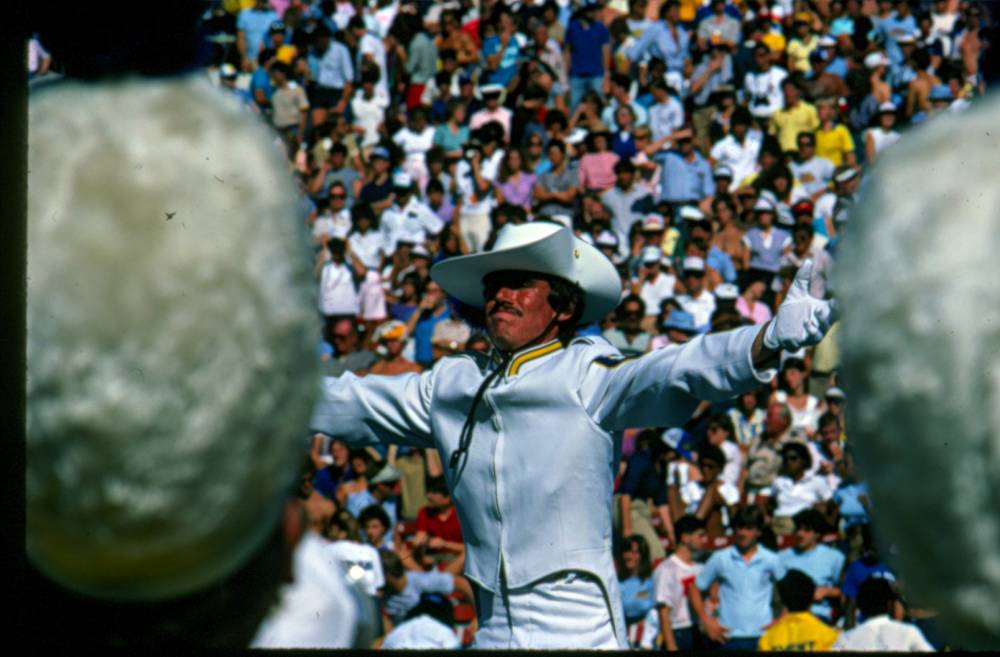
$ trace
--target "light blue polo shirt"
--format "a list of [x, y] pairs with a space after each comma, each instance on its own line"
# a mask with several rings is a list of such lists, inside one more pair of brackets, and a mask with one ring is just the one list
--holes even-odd
[[[845, 562], [845, 557], [839, 550], [821, 544], [806, 552], [798, 552], [793, 548], [782, 550], [778, 555], [781, 562], [786, 569], [797, 569], [809, 575], [813, 580], [817, 587], [827, 587], [838, 586]], [[810, 610], [816, 616], [829, 622], [832, 618], [832, 609], [829, 599], [825, 599], [813, 605]]]
[[701, 591], [707, 590], [713, 582], [719, 581], [719, 622], [730, 630], [730, 638], [748, 638], [761, 636], [766, 626], [772, 622], [771, 601], [773, 585], [785, 575], [785, 569], [776, 553], [760, 545], [749, 562], [745, 561], [736, 547], [732, 546], [716, 552], [711, 556], [696, 579], [696, 584]]

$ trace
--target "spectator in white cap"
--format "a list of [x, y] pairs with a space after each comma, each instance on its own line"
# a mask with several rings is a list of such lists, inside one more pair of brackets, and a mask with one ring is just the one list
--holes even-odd
[[739, 288], [735, 283], [720, 283], [713, 291], [716, 301], [716, 311], [729, 311], [736, 312], [735, 304], [740, 295]]
[[731, 167], [725, 164], [717, 164], [712, 170], [712, 175], [715, 185], [714, 193], [701, 200], [698, 206], [701, 211], [706, 215], [711, 213], [715, 200], [720, 197], [727, 197], [731, 195], [734, 188], [733, 183], [733, 172]]
[[892, 90], [887, 80], [890, 61], [888, 57], [882, 52], [873, 52], [866, 56], [864, 60], [865, 67], [869, 70], [869, 82], [871, 89], [870, 93], [877, 104], [887, 103], [891, 101]]
[[684, 227], [687, 238], [684, 243], [683, 252], [685, 256], [694, 256], [704, 259], [706, 266], [706, 284], [709, 289], [714, 289], [718, 284], [735, 282], [737, 278], [736, 268], [729, 255], [713, 244], [714, 234], [712, 222], [699, 210], [691, 206], [686, 206], [681, 208], [680, 214], [684, 220]]
[[414, 192], [414, 181], [410, 174], [404, 171], [399, 171], [392, 176], [392, 187], [395, 198], [393, 205], [382, 213], [380, 224], [381, 235], [386, 256], [390, 256], [394, 253], [401, 238], [405, 238], [414, 243], [421, 243], [426, 240], [427, 234], [438, 234], [444, 227], [444, 223]]
[[[835, 170], [833, 178], [833, 189], [819, 198], [816, 203], [814, 214], [815, 218], [822, 221], [826, 231], [826, 235], [832, 240], [837, 234], [841, 227], [841, 223], [847, 220], [849, 213], [855, 202], [860, 180], [860, 169], [843, 164]], [[832, 248], [831, 244], [828, 248]]]
[[879, 104], [875, 125], [864, 132], [864, 140], [866, 159], [869, 165], [874, 162], [882, 151], [894, 144], [900, 139], [901, 134], [894, 129], [896, 118], [897, 108], [891, 100]]
[[[701, 399], [720, 400], [771, 379], [780, 349], [795, 349], [821, 341], [833, 317], [828, 303], [807, 297], [804, 271], [771, 324], [696, 337], [682, 346], [653, 351], [641, 358], [627, 359], [603, 339], [573, 336], [577, 326], [603, 318], [618, 304], [621, 287], [615, 265], [571, 231], [542, 221], [504, 227], [492, 251], [442, 260], [432, 269], [432, 279], [461, 303], [460, 313], [486, 328], [494, 349], [490, 354], [470, 353], [441, 359], [429, 372], [396, 376], [328, 379], [311, 423], [313, 429], [330, 433], [354, 444], [400, 443], [440, 451], [467, 547], [465, 574], [476, 585], [478, 622], [475, 647], [623, 648], [628, 644], [610, 541], [614, 466], [622, 429], [628, 426], [675, 426], [689, 417]], [[546, 618], [545, 628], [529, 630], [527, 618], [539, 618]], [[566, 527], [569, 531], [538, 531], [547, 526]]]
[[619, 247], [619, 238], [612, 230], [602, 230], [593, 240], [593, 244], [610, 260], [617, 265], [623, 261], [618, 251]]
[[709, 290], [705, 283], [706, 267], [704, 259], [696, 256], [688, 256], [683, 259], [681, 280], [685, 292], [676, 297], [682, 308], [693, 316], [695, 325], [700, 332], [707, 332], [711, 326], [711, 318], [716, 306], [715, 297]]
[[358, 372], [359, 376], [370, 374], [392, 375], [408, 372], [420, 372], [423, 368], [414, 362], [404, 357], [403, 350], [408, 334], [405, 323], [398, 320], [390, 320], [378, 326], [375, 330], [372, 340], [378, 360], [365, 370]]
[[505, 142], [510, 139], [511, 130], [512, 112], [503, 105], [506, 94], [505, 88], [500, 84], [493, 83], [483, 85], [477, 88], [477, 96], [484, 102], [484, 107], [471, 115], [469, 123], [470, 130], [475, 130], [490, 122], [497, 121], [502, 127]]
[[[751, 280], [762, 280], [768, 292], [781, 264], [781, 256], [789, 251], [792, 245], [791, 235], [783, 229], [775, 227], [776, 209], [775, 204], [769, 199], [762, 197], [757, 200], [753, 208], [753, 213], [756, 225], [748, 230], [744, 237], [744, 244], [746, 248], [743, 268], [747, 282]], [[745, 282], [742, 287], [747, 287]]]
[[642, 321], [644, 330], [652, 332], [655, 327], [655, 319], [663, 300], [674, 296], [677, 286], [677, 279], [675, 275], [667, 271], [669, 260], [658, 246], [646, 246], [640, 251], [638, 274], [630, 280], [632, 293], [641, 297], [645, 305], [645, 313]]

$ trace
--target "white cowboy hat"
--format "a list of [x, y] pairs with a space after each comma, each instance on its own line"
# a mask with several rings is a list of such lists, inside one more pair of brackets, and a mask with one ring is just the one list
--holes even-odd
[[529, 271], [557, 276], [579, 285], [585, 296], [585, 308], [579, 323], [586, 324], [600, 319], [617, 306], [621, 295], [620, 278], [613, 263], [593, 246], [576, 237], [569, 229], [547, 222], [532, 222], [518, 225], [507, 224], [500, 232], [492, 251], [451, 258], [440, 262], [431, 269], [430, 276], [450, 295], [467, 305], [479, 308], [484, 307], [483, 278], [490, 273], [503, 270]]

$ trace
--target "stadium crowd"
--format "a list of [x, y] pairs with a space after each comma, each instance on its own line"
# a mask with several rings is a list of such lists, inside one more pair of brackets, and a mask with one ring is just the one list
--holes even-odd
[[[804, 260], [813, 260], [812, 295], [833, 297], [831, 270], [865, 172], [893, 144], [938, 114], [961, 112], [986, 91], [979, 67], [988, 48], [979, 31], [993, 20], [989, 4], [959, 0], [762, 0], [402, 1], [225, 0], [206, 12], [204, 26], [217, 51], [211, 79], [271, 126], [302, 193], [302, 215], [313, 242], [317, 297], [317, 354], [327, 375], [419, 372], [452, 353], [492, 348], [484, 333], [458, 320], [428, 269], [442, 259], [489, 249], [503, 225], [546, 220], [569, 227], [602, 250], [621, 272], [622, 300], [615, 312], [582, 330], [636, 356], [711, 332], [770, 320]], [[727, 647], [767, 650], [940, 650], [931, 611], [911, 606], [902, 583], [879, 553], [866, 485], [857, 475], [845, 422], [850, 400], [838, 384], [836, 328], [816, 348], [783, 355], [775, 384], [721, 405], [704, 402], [682, 427], [640, 427], [625, 433], [614, 503], [615, 542], [630, 642], [635, 648], [681, 650]], [[328, 541], [332, 564], [363, 568], [366, 591], [378, 603], [384, 625], [379, 647], [460, 647], [476, 630], [472, 589], [463, 576], [463, 537], [436, 452], [394, 447], [355, 449], [318, 433], [304, 459], [301, 489], [313, 531]], [[29, 50], [32, 77], [59, 69], [38, 41]]]

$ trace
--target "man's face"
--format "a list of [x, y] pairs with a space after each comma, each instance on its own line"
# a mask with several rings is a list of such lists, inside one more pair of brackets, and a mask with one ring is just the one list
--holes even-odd
[[770, 52], [765, 48], [758, 48], [753, 52], [754, 61], [757, 67], [761, 69], [767, 69], [770, 65]]
[[782, 460], [783, 468], [791, 477], [796, 477], [806, 470], [806, 465], [800, 453], [794, 450], [787, 450], [782, 453]]
[[557, 147], [553, 146], [548, 149], [548, 158], [552, 164], [553, 168], [558, 168], [562, 164], [565, 157], [563, 152]]
[[707, 543], [707, 532], [703, 529], [698, 529], [692, 532], [683, 534], [679, 537], [679, 543], [688, 548], [692, 553], [696, 553], [704, 549]]
[[820, 535], [814, 529], [803, 527], [797, 527], [795, 533], [797, 541], [797, 547], [803, 550], [810, 550], [818, 545]]
[[707, 251], [711, 237], [710, 233], [702, 224], [698, 223], [692, 226], [689, 235], [691, 241], [700, 251]]
[[821, 426], [819, 432], [823, 443], [839, 442], [841, 430], [840, 429], [839, 422], [835, 422], [831, 421]]
[[390, 357], [395, 357], [399, 355], [402, 351], [404, 347], [404, 343], [400, 340], [387, 340], [382, 343], [388, 353]]
[[353, 353], [357, 345], [357, 337], [350, 323], [345, 321], [337, 323], [334, 328], [332, 336], [333, 345], [339, 355]]
[[621, 327], [626, 330], [638, 330], [642, 317], [642, 310], [638, 303], [628, 303], [622, 308]]
[[809, 160], [815, 155], [815, 144], [811, 138], [807, 137], [800, 137], [798, 140], [798, 149], [802, 160]]
[[504, 351], [515, 351], [544, 336], [555, 327], [558, 320], [571, 318], [571, 312], [556, 313], [549, 304], [548, 298], [551, 288], [548, 282], [542, 278], [527, 272], [511, 271], [502, 271], [487, 275], [484, 279], [484, 297], [487, 328], [497, 347]]
[[686, 156], [690, 155], [693, 151], [694, 146], [692, 139], [683, 139], [678, 142], [679, 149], [681, 153]]
[[784, 432], [788, 425], [788, 422], [783, 415], [780, 406], [776, 405], [772, 405], [768, 407], [765, 419], [765, 431], [770, 435], [778, 435]]
[[632, 184], [634, 180], [634, 173], [630, 170], [622, 170], [616, 173], [617, 186], [622, 189], [628, 189]]
[[381, 544], [386, 532], [384, 525], [378, 519], [372, 518], [364, 523], [363, 530], [370, 543], [374, 545], [379, 545]]
[[702, 474], [702, 480], [704, 484], [709, 484], [715, 481], [718, 477], [722, 469], [719, 463], [713, 460], [703, 458], [699, 463], [699, 468]]
[[798, 88], [792, 84], [786, 84], [784, 87], [784, 92], [786, 101], [786, 105], [790, 106], [795, 104], [799, 101], [800, 95]]
[[701, 294], [704, 288], [704, 278], [705, 276], [703, 271], [684, 271], [684, 283], [690, 295], [697, 296]]
[[424, 292], [425, 297], [431, 300], [435, 309], [440, 307], [445, 298], [444, 292], [438, 284], [430, 280], [426, 286]]
[[747, 551], [755, 545], [759, 539], [761, 533], [760, 529], [753, 527], [746, 527], [740, 526], [735, 528], [734, 533], [734, 541], [738, 549], [742, 552]]

